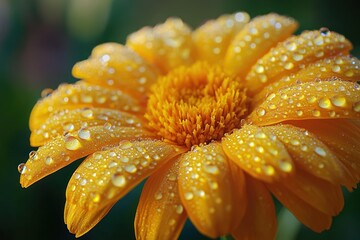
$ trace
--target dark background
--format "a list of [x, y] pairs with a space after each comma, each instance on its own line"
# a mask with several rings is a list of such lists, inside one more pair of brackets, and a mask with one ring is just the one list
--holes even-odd
[[[152, 1], [144, 0], [0, 0], [0, 176], [0, 239], [75, 239], [68, 231], [63, 221], [63, 211], [67, 181], [79, 163], [75, 163], [41, 181], [27, 189], [22, 189], [19, 183], [18, 164], [27, 160], [28, 154], [32, 149], [29, 145], [28, 117], [33, 106], [39, 97], [42, 88], [56, 88], [59, 83], [75, 81], [71, 74], [73, 64], [88, 57], [92, 48], [101, 43], [111, 41], [124, 43], [127, 35], [146, 25], [153, 25], [164, 21], [167, 17], [178, 16], [194, 28], [198, 26], [208, 19], [217, 18], [220, 14], [247, 11], [251, 17], [272, 12], [291, 16], [299, 21], [300, 27], [297, 33], [307, 29], [311, 30], [325, 27], [343, 34], [354, 44], [353, 55], [360, 57], [360, 40], [359, 9], [354, 5], [355, 1], [344, 0], [340, 1], [288, 0], [267, 1], [253, 0], [184, 0], [180, 1], [164, 0]], [[138, 198], [141, 190], [141, 186], [120, 201], [102, 221], [81, 239], [133, 239], [133, 220]], [[295, 239], [360, 239], [360, 189], [351, 194], [345, 193], [346, 203], [344, 211], [335, 218], [332, 229], [321, 234], [316, 234], [302, 226]], [[188, 222], [180, 239], [205, 239]]]

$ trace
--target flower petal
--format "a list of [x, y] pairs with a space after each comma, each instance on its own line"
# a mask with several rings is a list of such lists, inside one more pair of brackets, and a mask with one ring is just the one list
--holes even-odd
[[110, 125], [91, 127], [87, 129], [86, 138], [81, 138], [80, 134], [74, 135], [58, 136], [38, 149], [37, 153], [33, 152], [31, 153], [25, 167], [26, 170], [22, 172], [20, 180], [22, 187], [27, 187], [46, 176], [68, 165], [72, 162], [78, 159], [97, 151], [106, 146], [117, 144], [122, 140], [154, 137], [152, 133], [150, 133], [143, 129], [131, 127], [116, 127]]
[[199, 60], [205, 60], [211, 63], [217, 63], [223, 60], [227, 49], [230, 42], [233, 38], [245, 25], [250, 19], [249, 15], [245, 12], [240, 12], [230, 15], [222, 15], [217, 19], [208, 21], [193, 32], [193, 40], [196, 47], [196, 58]]
[[343, 54], [347, 55], [352, 46], [350, 42], [343, 36], [337, 33], [328, 31], [304, 31], [301, 35], [292, 37], [283, 42], [280, 43], [257, 62], [246, 77], [250, 93], [255, 93], [275, 80], [300, 70], [303, 66], [319, 60], [320, 59]]
[[343, 194], [340, 186], [321, 179], [303, 171], [299, 170], [294, 176], [288, 178], [280, 184], [282, 184], [297, 196], [315, 208], [324, 213], [331, 216], [337, 215], [342, 210], [344, 203]]
[[339, 119], [335, 120], [319, 120], [297, 121], [293, 123], [310, 131], [313, 133], [331, 149], [331, 151], [335, 153], [339, 159], [350, 173], [351, 177], [348, 181], [346, 187], [350, 190], [357, 187], [357, 184], [360, 180], [360, 134], [360, 127], [358, 121], [345, 119]]
[[360, 86], [356, 83], [345, 81], [335, 80], [336, 81], [307, 82], [286, 88], [274, 93], [270, 94], [264, 102], [252, 111], [247, 120], [252, 123], [260, 126], [273, 124], [284, 121], [291, 120], [316, 119], [343, 118], [360, 118]]
[[105, 43], [94, 48], [89, 59], [76, 63], [72, 70], [74, 77], [79, 78], [94, 84], [117, 89], [127, 90], [136, 95], [142, 96], [157, 79], [157, 72], [148, 64], [135, 52], [129, 48], [120, 44], [114, 43]]
[[282, 143], [273, 135], [268, 134], [263, 131], [262, 128], [252, 125], [244, 125], [240, 130], [236, 130], [230, 135], [223, 138], [222, 145], [227, 156], [245, 171], [255, 178], [270, 182], [293, 173], [294, 171], [294, 166], [290, 157]]
[[118, 146], [105, 151], [97, 152], [90, 156], [80, 165], [71, 178], [67, 187], [66, 196], [67, 201], [64, 214], [66, 223], [70, 232], [76, 233], [76, 237], [83, 235], [98, 223], [117, 201], [144, 179], [168, 161], [182, 153], [184, 149], [165, 143], [159, 140], [145, 140], [141, 141], [127, 141], [121, 142]]
[[225, 59], [225, 68], [231, 72], [237, 74], [242, 77], [245, 77], [252, 65], [256, 63], [256, 61], [268, 52], [277, 42], [282, 41], [289, 37], [297, 29], [297, 24], [295, 20], [291, 18], [282, 16], [273, 13], [267, 15], [256, 17], [239, 32], [231, 43], [227, 51]]
[[229, 161], [222, 149], [220, 143], [212, 143], [205, 146], [197, 147], [193, 150], [183, 155], [180, 159], [181, 160], [179, 172], [179, 190], [182, 201], [192, 222], [200, 232], [207, 236], [215, 238], [230, 233], [240, 222], [245, 212], [246, 206], [245, 183], [243, 172]]
[[301, 83], [314, 81], [327, 80], [331, 80], [340, 79], [346, 81], [357, 82], [360, 77], [360, 62], [358, 59], [348, 56], [337, 56], [334, 57], [323, 59], [311, 64], [300, 70], [297, 73], [286, 76], [275, 82], [267, 86], [259, 93], [255, 95], [252, 104], [253, 107], [256, 106], [266, 99], [267, 96], [280, 90], [285, 87], [293, 86]]
[[41, 99], [34, 107], [31, 113], [30, 120], [30, 129], [33, 130], [41, 127], [51, 113], [61, 110], [68, 109], [68, 110], [82, 108], [93, 107], [115, 109], [136, 114], [143, 112], [146, 104], [119, 90], [114, 90], [95, 85], [87, 84], [81, 81], [74, 84], [63, 84], [50, 95]]
[[[132, 114], [111, 109], [95, 108], [84, 108], [86, 109], [63, 110], [51, 114], [41, 126], [41, 127], [33, 130], [30, 137], [30, 142], [32, 146], [40, 146], [53, 139], [61, 135], [78, 131], [80, 138], [82, 133], [87, 133], [85, 128], [96, 126], [101, 126], [107, 124], [109, 124], [120, 127], [142, 127], [145, 121], [141, 118]], [[88, 137], [85, 134], [83, 138]]]
[[[304, 129], [295, 127], [290, 125], [276, 125], [274, 126], [264, 127], [263, 130], [268, 134], [273, 134], [283, 143], [294, 162], [296, 166], [317, 177], [328, 181], [334, 184], [349, 185], [348, 175], [346, 170], [333, 152], [313, 134]], [[354, 183], [350, 183], [350, 185]]]
[[275, 238], [277, 227], [276, 214], [274, 205], [273, 200], [267, 188], [259, 181], [254, 179], [246, 174], [246, 185], [248, 200], [248, 205], [246, 209], [245, 215], [241, 223], [231, 234], [237, 239], [251, 239], [272, 240]]
[[155, 173], [146, 181], [140, 199], [135, 218], [135, 233], [136, 239], [178, 239], [179, 236], [187, 217], [186, 211], [184, 209], [178, 191], [178, 184], [177, 180], [179, 167], [179, 161], [170, 162]]
[[295, 217], [306, 226], [316, 232], [321, 232], [325, 230], [330, 228], [332, 221], [332, 217], [320, 211], [313, 207], [297, 196], [291, 191], [285, 187], [276, 183], [271, 184], [267, 184], [267, 186], [270, 190], [281, 203], [294, 214]]
[[175, 18], [169, 18], [165, 23], [158, 25], [153, 28], [145, 27], [138, 31], [128, 36], [126, 45], [131, 48], [150, 63], [155, 65], [163, 74], [174, 68], [183, 65], [188, 65], [193, 62], [192, 55], [192, 48], [193, 48], [191, 36], [191, 30], [181, 19]]

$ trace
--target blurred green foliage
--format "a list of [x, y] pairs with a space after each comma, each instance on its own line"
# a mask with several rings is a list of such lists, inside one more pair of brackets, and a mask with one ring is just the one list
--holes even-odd
[[[73, 235], [68, 232], [63, 221], [63, 211], [67, 181], [79, 163], [75, 163], [41, 181], [28, 189], [22, 189], [19, 183], [18, 164], [26, 161], [28, 152], [32, 150], [29, 145], [28, 117], [33, 106], [39, 97], [42, 89], [50, 87], [55, 88], [60, 82], [73, 82], [70, 69], [74, 63], [88, 57], [92, 48], [100, 43], [112, 41], [124, 43], [127, 35], [146, 25], [152, 25], [164, 21], [167, 17], [176, 16], [180, 17], [191, 26], [195, 28], [208, 19], [215, 18], [222, 14], [246, 10], [251, 16], [273, 12], [290, 16], [298, 20], [300, 25], [298, 33], [306, 29], [317, 29], [325, 27], [343, 34], [354, 43], [353, 55], [360, 57], [360, 30], [358, 18], [359, 9], [349, 0], [336, 1], [290, 0], [185, 0], [181, 1], [165, 0], [152, 1], [148, 0], [14, 0], [0, 0], [0, 103], [1, 115], [0, 122], [3, 128], [0, 134], [0, 184], [2, 191], [0, 199], [0, 239], [74, 239]], [[133, 220], [139, 195], [141, 190], [141, 185], [120, 201], [100, 223], [81, 239], [133, 239]], [[360, 239], [360, 190], [350, 193], [345, 193], [346, 203], [344, 211], [334, 219], [332, 230], [319, 234], [314, 233], [302, 226], [296, 239]], [[191, 224], [187, 223], [180, 239], [204, 239]]]

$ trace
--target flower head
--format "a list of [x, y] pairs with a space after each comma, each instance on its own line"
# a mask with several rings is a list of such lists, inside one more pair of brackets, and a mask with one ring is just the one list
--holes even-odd
[[87, 157], [70, 178], [66, 193], [65, 221], [70, 231], [80, 237], [98, 223], [117, 201], [148, 176], [141, 196], [135, 219], [135, 234], [138, 239], [172, 239], [178, 237], [187, 217], [199, 231], [212, 238], [228, 234], [240, 239], [273, 239], [276, 232], [276, 220], [272, 194], [303, 223], [318, 233], [330, 227], [332, 219], [343, 207], [342, 185], [351, 191], [360, 180], [360, 124], [360, 88], [356, 81], [360, 78], [360, 61], [349, 55], [352, 45], [344, 36], [326, 29], [304, 32], [299, 35], [292, 35], [297, 27], [296, 21], [287, 17], [271, 14], [250, 19], [248, 14], [242, 12], [231, 15], [224, 15], [205, 24], [193, 31], [179, 19], [173, 18], [152, 28], [146, 27], [130, 35], [125, 45], [108, 43], [97, 46], [87, 60], [77, 63], [73, 69], [73, 75], [81, 80], [74, 84], [64, 84], [54, 91], [45, 95], [35, 106], [30, 116], [31, 144], [40, 148], [30, 153], [28, 163], [19, 165], [21, 186], [25, 187], [80, 158]]

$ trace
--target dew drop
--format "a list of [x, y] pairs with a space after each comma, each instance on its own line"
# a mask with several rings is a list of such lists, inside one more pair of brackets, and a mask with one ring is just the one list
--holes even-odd
[[315, 153], [316, 153], [320, 156], [324, 157], [328, 154], [326, 152], [323, 148], [319, 147], [316, 147], [315, 149]]
[[107, 121], [104, 125], [104, 129], [108, 130], [109, 132], [111, 130], [112, 126], [112, 124], [108, 122]]
[[193, 193], [189, 192], [186, 192], [184, 196], [186, 200], [192, 200], [194, 196]]
[[353, 104], [353, 110], [356, 112], [360, 112], [360, 101]]
[[79, 138], [85, 140], [90, 140], [91, 136], [91, 134], [89, 130], [85, 128], [81, 128], [78, 133]]
[[47, 88], [43, 90], [42, 89], [41, 96], [43, 98], [47, 97], [51, 95], [53, 91], [53, 89]]
[[35, 151], [31, 151], [29, 154], [29, 159], [34, 160], [38, 159], [37, 152]]
[[346, 101], [345, 97], [341, 96], [335, 96], [331, 98], [331, 100], [332, 104], [338, 107], [342, 107], [346, 106]]
[[163, 196], [161, 192], [157, 192], [154, 196], [155, 200], [159, 200], [162, 199]]
[[313, 116], [318, 117], [321, 115], [320, 111], [318, 110], [313, 110], [312, 112]]
[[85, 186], [87, 182], [87, 180], [86, 179], [82, 179], [80, 182], [81, 187], [82, 186]]
[[72, 123], [67, 123], [63, 125], [64, 132], [65, 131], [70, 132], [74, 130], [75, 127], [74, 126]]
[[124, 169], [125, 169], [126, 172], [131, 173], [135, 173], [137, 170], [136, 166], [132, 164], [128, 165], [126, 165]]
[[286, 46], [287, 50], [291, 51], [295, 51], [297, 48], [297, 46], [295, 42], [289, 42]]
[[284, 66], [285, 69], [287, 70], [291, 70], [294, 66], [295, 65], [291, 62], [287, 62]]
[[206, 164], [205, 166], [204, 164], [204, 168], [205, 172], [216, 175], [217, 174], [219, 173], [219, 170], [217, 166], [215, 165], [210, 165]]
[[126, 183], [126, 178], [122, 175], [118, 173], [116, 173], [112, 176], [111, 180], [113, 185], [117, 187], [124, 187]]
[[265, 139], [267, 137], [265, 133], [261, 132], [257, 132], [255, 135], [256, 138], [261, 139]]
[[319, 107], [320, 107], [324, 109], [330, 109], [332, 105], [331, 104], [331, 100], [330, 102], [329, 98], [324, 97], [324, 98], [319, 99], [318, 103]]
[[77, 149], [81, 148], [81, 144], [79, 140], [76, 138], [72, 136], [69, 136], [65, 137], [65, 145], [66, 149], [71, 150], [79, 150]]
[[287, 162], [282, 160], [279, 162], [279, 166], [280, 168], [283, 172], [287, 172], [287, 173], [292, 171], [293, 167], [291, 163], [289, 162]]
[[259, 73], [263, 73], [265, 69], [264, 68], [262, 65], [257, 65], [255, 69], [256, 72]]
[[177, 214], [182, 214], [184, 209], [182, 205], [177, 205], [175, 210]]
[[98, 193], [94, 193], [96, 194], [93, 194], [92, 200], [95, 204], [96, 203], [100, 202], [101, 198], [101, 195]]
[[321, 35], [324, 36], [329, 36], [331, 32], [330, 31], [328, 28], [324, 27], [321, 27], [323, 28], [319, 28], [321, 29], [319, 30]]
[[85, 118], [92, 119], [93, 117], [93, 111], [91, 109], [85, 108], [81, 113], [81, 115]]
[[272, 166], [266, 165], [265, 164], [262, 168], [262, 169], [267, 176], [273, 176], [275, 174], [275, 170]]
[[18, 166], [18, 171], [20, 174], [24, 174], [26, 172], [26, 168], [25, 163], [20, 163]]
[[45, 158], [45, 162], [47, 165], [51, 165], [54, 161], [52, 157], [48, 156]]
[[258, 107], [260, 108], [257, 108], [256, 112], [259, 117], [260, 115], [260, 117], [265, 115], [266, 114], [266, 110], [264, 108]]

